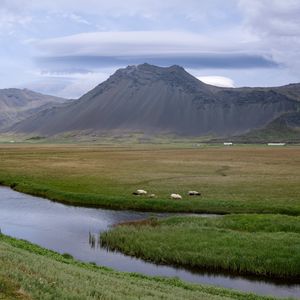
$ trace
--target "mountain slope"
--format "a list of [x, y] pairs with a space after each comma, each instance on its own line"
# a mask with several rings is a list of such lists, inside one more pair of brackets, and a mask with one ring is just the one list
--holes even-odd
[[61, 98], [42, 94], [34, 92], [30, 90], [24, 89], [18, 89], [12, 88], [10, 89], [0, 89], [0, 127], [5, 127], [11, 125], [11, 124], [26, 118], [42, 110], [49, 108], [66, 101], [66, 99]]
[[298, 101], [300, 101], [300, 84], [298, 83], [296, 84], [290, 84], [285, 86], [274, 88], [274, 90], [290, 98], [294, 99]]
[[242, 133], [265, 125], [275, 118], [284, 113], [297, 110], [299, 106], [299, 101], [273, 89], [259, 88], [242, 88], [238, 89], [220, 88], [205, 84], [194, 77], [178, 66], [173, 66], [165, 68], [144, 64], [137, 66], [131, 66], [119, 70], [106, 81], [99, 85], [79, 99], [61, 108], [55, 108], [44, 111], [11, 127], [10, 130], [16, 132], [38, 133], [46, 135], [51, 135], [67, 131], [82, 130], [108, 131], [112, 130], [129, 131], [141, 131], [149, 133], [173, 133], [181, 135], [229, 135]]
[[274, 120], [268, 124], [263, 128], [255, 129], [243, 135], [232, 137], [231, 140], [236, 142], [245, 143], [254, 143], [277, 142], [294, 142], [300, 143], [300, 112], [293, 112], [291, 113], [287, 113], [282, 115]]

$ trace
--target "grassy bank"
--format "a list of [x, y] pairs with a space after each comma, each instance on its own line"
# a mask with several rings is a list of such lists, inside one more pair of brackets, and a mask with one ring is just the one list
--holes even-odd
[[[167, 211], [229, 213], [281, 213], [293, 215], [300, 215], [300, 147], [277, 148], [257, 146], [224, 148], [225, 147], [182, 148], [150, 147], [144, 149], [140, 147], [123, 147], [85, 146], [71, 145], [67, 146], [43, 145], [1, 145], [0, 150], [0, 184], [11, 186], [16, 190], [71, 204], [86, 205], [119, 209], [128, 209], [152, 211]], [[156, 194], [156, 198], [139, 197], [133, 196], [132, 192], [139, 188], [145, 189], [151, 193]], [[188, 190], [197, 190], [202, 193], [202, 197], [189, 198], [186, 194]], [[184, 196], [182, 201], [169, 200], [170, 193], [178, 193]]]
[[136, 274], [122, 273], [99, 267], [89, 264], [82, 263], [24, 241], [13, 239], [1, 234], [0, 239], [0, 299], [109, 299], [204, 299], [208, 300], [249, 299], [249, 300], [270, 299], [270, 298], [240, 293], [228, 290], [206, 286], [184, 283], [177, 279], [172, 279], [148, 277]]
[[271, 277], [300, 279], [300, 217], [291, 217], [280, 215], [257, 215], [228, 215], [217, 218], [183, 217], [174, 217], [163, 220], [151, 220], [147, 222], [123, 224], [101, 235], [102, 244], [130, 255], [141, 257], [155, 262], [195, 268], [218, 270]]

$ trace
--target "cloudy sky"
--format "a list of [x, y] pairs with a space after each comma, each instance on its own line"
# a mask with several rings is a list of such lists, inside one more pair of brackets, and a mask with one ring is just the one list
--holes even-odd
[[45, 93], [71, 98], [78, 97], [104, 80], [117, 69], [124, 66], [146, 62], [164, 66], [176, 64], [183, 66], [191, 73], [207, 83], [224, 86], [276, 86], [300, 81], [300, 0], [182, 0], [42, 0], [0, 0], [0, 88], [15, 87], [28, 88]]

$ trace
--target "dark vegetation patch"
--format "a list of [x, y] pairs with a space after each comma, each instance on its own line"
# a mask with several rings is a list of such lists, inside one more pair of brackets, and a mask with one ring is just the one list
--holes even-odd
[[191, 217], [174, 217], [158, 220], [154, 228], [151, 221], [125, 224], [116, 227], [100, 236], [102, 245], [114, 250], [118, 250], [130, 255], [135, 256], [158, 263], [195, 268], [204, 270], [225, 271], [236, 273], [295, 280], [300, 280], [300, 217], [291, 217], [279, 215], [254, 215], [229, 215], [213, 218]]

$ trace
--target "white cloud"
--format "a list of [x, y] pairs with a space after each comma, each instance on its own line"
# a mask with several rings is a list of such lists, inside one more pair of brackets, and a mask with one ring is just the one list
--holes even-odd
[[196, 78], [203, 82], [207, 84], [208, 84], [221, 87], [235, 87], [234, 81], [230, 78], [222, 76], [200, 76]]
[[21, 85], [21, 87], [26, 87], [33, 90], [44, 93], [58, 96], [66, 98], [78, 98], [108, 78], [114, 70], [110, 69], [105, 69], [100, 72], [91, 72], [83, 73], [77, 72], [67, 73], [69, 72], [61, 73], [41, 72], [38, 70], [31, 71], [31, 74], [35, 76], [36, 79], [28, 83]]
[[[236, 30], [216, 33], [211, 35], [198, 34], [184, 31], [122, 31], [94, 32], [84, 33], [50, 39], [38, 40], [32, 43], [42, 54], [53, 56], [95, 55], [99, 56], [126, 55], [168, 54], [190, 54], [210, 52], [225, 52], [230, 53], [234, 52], [245, 53], [267, 53], [256, 42], [252, 35]], [[230, 43], [226, 42], [230, 39]]]
[[[248, 66], [235, 69], [207, 66], [186, 65], [186, 67], [198, 69], [194, 73], [198, 76], [213, 77], [217, 74], [234, 79], [234, 85], [276, 85], [300, 80], [300, 0], [212, 0], [208, 1], [190, 0], [150, 0], [42, 0], [0, 0], [0, 37], [4, 46], [0, 50], [1, 61], [12, 61], [16, 68], [9, 68], [2, 64], [1, 77], [1, 86], [14, 86], [23, 80], [23, 82], [40, 79], [39, 84], [45, 89], [52, 86], [55, 93], [78, 95], [102, 81], [101, 72], [110, 75], [103, 70], [103, 65], [84, 61], [70, 60], [68, 65], [60, 65], [56, 68], [60, 62], [50, 59], [47, 65], [46, 58], [58, 56], [114, 56], [122, 60], [122, 54], [131, 60], [121, 61], [121, 65], [129, 64], [137, 56], [148, 55], [169, 57], [182, 56], [187, 57], [196, 53], [209, 53], [222, 54], [227, 59], [226, 54], [247, 54], [263, 56], [282, 64], [282, 68], [253, 68], [251, 59]], [[73, 67], [74, 74], [51, 74], [26, 74], [27, 69], [38, 67], [50, 71], [60, 71]], [[81, 74], [74, 69], [87, 69], [90, 73]], [[35, 60], [36, 56], [45, 57], [45, 63]], [[231, 84], [222, 80], [212, 82], [212, 84]], [[178, 60], [177, 64], [185, 66], [183, 61]], [[100, 30], [100, 32], [81, 32], [92, 30]], [[214, 63], [214, 57], [209, 59]]]
[[63, 18], [70, 19], [70, 20], [78, 23], [87, 25], [91, 25], [92, 24], [81, 16], [77, 14], [73, 13], [63, 13], [62, 16]]
[[252, 32], [259, 39], [259, 43], [268, 50], [276, 60], [284, 64], [292, 71], [300, 75], [300, 58], [299, 54], [300, 44], [300, 0], [239, 0], [239, 6], [243, 15], [244, 23], [244, 27]]
[[32, 17], [29, 15], [18, 14], [12, 13], [4, 9], [0, 8], [0, 35], [10, 34], [15, 27], [18, 26], [24, 27], [28, 25], [32, 22]]
[[67, 98], [77, 98], [81, 96], [92, 89], [99, 84], [104, 81], [108, 78], [108, 74], [101, 72], [98, 73], [93, 73], [83, 74], [80, 76], [74, 77], [74, 79], [67, 85], [57, 93], [59, 96]]

